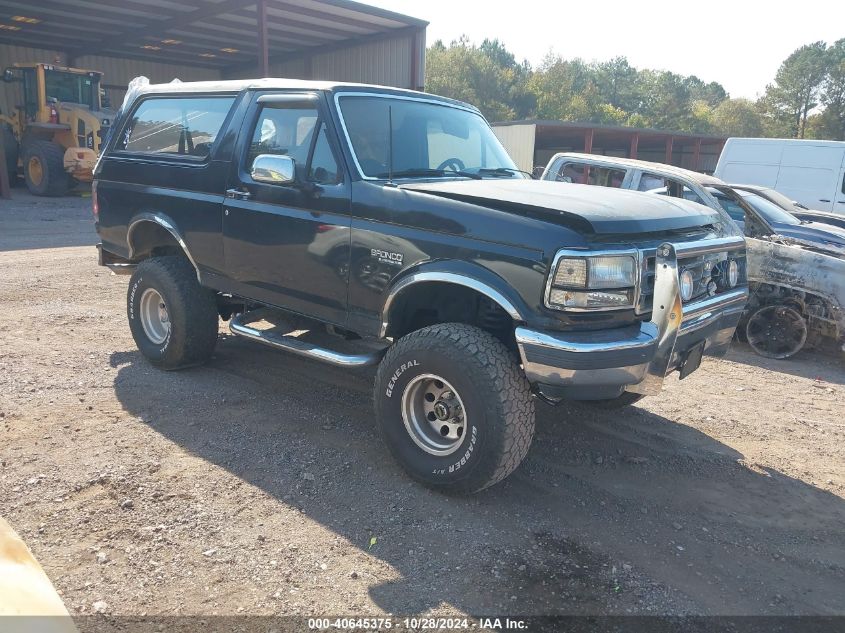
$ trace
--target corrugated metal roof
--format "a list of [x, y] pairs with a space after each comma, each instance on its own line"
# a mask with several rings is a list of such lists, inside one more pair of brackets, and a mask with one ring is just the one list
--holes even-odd
[[[254, 66], [258, 51], [258, 23], [257, 0], [66, 0], [0, 0], [0, 43], [60, 50], [71, 58], [98, 55], [219, 69]], [[419, 31], [427, 25], [425, 21], [349, 0], [263, 0], [266, 4], [269, 57], [280, 59], [320, 53], [361, 41], [374, 41], [404, 32]]]

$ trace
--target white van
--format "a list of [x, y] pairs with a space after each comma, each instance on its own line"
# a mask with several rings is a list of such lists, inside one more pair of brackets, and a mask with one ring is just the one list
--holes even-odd
[[727, 183], [760, 185], [772, 188], [811, 209], [830, 211], [845, 215], [845, 142], [789, 139], [729, 138], [720, 156], [714, 175]]

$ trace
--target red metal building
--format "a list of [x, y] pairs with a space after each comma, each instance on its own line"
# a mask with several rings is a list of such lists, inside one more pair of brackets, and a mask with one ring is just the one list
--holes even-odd
[[664, 163], [699, 171], [712, 173], [727, 137], [661, 130], [548, 120], [524, 120], [518, 121], [493, 123], [493, 129], [520, 168], [528, 171], [545, 166], [556, 152], [571, 151], [621, 157], [625, 157]]

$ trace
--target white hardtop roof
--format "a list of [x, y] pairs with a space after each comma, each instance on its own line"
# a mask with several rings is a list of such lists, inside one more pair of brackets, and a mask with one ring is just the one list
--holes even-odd
[[133, 99], [146, 94], [156, 94], [202, 92], [238, 92], [248, 89], [320, 90], [327, 91], [342, 89], [346, 91], [360, 90], [366, 92], [402, 95], [433, 100], [478, 111], [476, 107], [460, 101], [436, 95], [412, 90], [372, 84], [306, 80], [283, 78], [261, 78], [259, 79], [222, 80], [186, 82], [176, 80], [166, 83], [138, 85], [133, 94]]
[[728, 184], [718, 178], [690, 170], [666, 164], [634, 159], [600, 155], [571, 152], [562, 152], [554, 155], [550, 162], [562, 157], [570, 158], [609, 165], [646, 170], [652, 173], [669, 177], [685, 178], [706, 186], [719, 186]]

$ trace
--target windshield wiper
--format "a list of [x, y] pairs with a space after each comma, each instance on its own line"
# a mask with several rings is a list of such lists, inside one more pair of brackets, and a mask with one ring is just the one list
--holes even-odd
[[[391, 176], [395, 178], [412, 177], [447, 177], [456, 176], [474, 179], [482, 179], [479, 174], [462, 171], [457, 171], [441, 169], [425, 168], [416, 168], [403, 170], [393, 172]], [[376, 178], [389, 178], [391, 174], [387, 172], [383, 172], [375, 175]]]
[[533, 174], [527, 171], [522, 170], [515, 168], [501, 167], [496, 168], [479, 168], [478, 173], [498, 174], [503, 175], [508, 175], [518, 173], [524, 174], [528, 175], [531, 179], [535, 179], [534, 178]]

